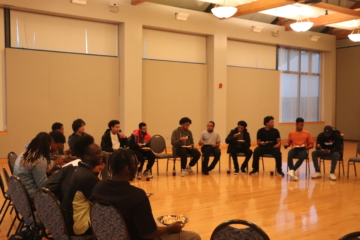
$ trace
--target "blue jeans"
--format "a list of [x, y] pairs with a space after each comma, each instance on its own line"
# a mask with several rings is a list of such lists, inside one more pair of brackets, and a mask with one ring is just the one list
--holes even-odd
[[312, 156], [314, 167], [316, 172], [321, 172], [319, 166], [318, 162], [318, 158], [320, 158], [329, 157], [331, 160], [331, 169], [330, 173], [334, 173], [335, 171], [335, 170], [339, 155], [340, 155], [339, 152], [334, 152], [326, 154], [325, 152], [321, 151], [314, 151], [312, 152]]
[[[303, 162], [308, 156], [307, 150], [304, 148], [292, 148], [288, 153], [288, 166], [290, 170], [294, 170], [295, 171], [300, 167]], [[298, 160], [295, 164], [295, 166], [294, 167], [293, 160], [295, 158], [299, 159]]]

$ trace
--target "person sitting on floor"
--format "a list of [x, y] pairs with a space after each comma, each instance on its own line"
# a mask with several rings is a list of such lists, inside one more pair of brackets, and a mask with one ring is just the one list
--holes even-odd
[[93, 190], [92, 198], [95, 200], [102, 200], [110, 203], [118, 209], [126, 224], [130, 239], [135, 240], [155, 239], [158, 240], [200, 240], [200, 237], [198, 233], [187, 231], [181, 231], [185, 224], [181, 222], [176, 222], [164, 227], [157, 226], [152, 213], [150, 202], [144, 190], [131, 185], [129, 182], [134, 179], [140, 162], [138, 162], [135, 153], [130, 149], [120, 149], [115, 151], [110, 162], [110, 167], [112, 175], [111, 179], [100, 181]]

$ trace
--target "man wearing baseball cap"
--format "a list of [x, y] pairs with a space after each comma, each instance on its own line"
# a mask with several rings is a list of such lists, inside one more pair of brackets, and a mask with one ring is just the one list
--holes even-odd
[[324, 159], [322, 158], [327, 157], [331, 158], [331, 162], [330, 179], [335, 181], [336, 177], [334, 173], [335, 171], [336, 166], [341, 150], [341, 139], [339, 135], [335, 132], [334, 132], [332, 127], [328, 125], [324, 127], [324, 132], [320, 133], [317, 138], [316, 147], [316, 151], [312, 151], [312, 157], [315, 170], [316, 171], [312, 178], [320, 178], [321, 174], [318, 162], [318, 158]]

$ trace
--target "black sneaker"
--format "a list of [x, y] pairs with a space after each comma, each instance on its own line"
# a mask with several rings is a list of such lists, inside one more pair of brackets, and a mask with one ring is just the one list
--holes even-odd
[[208, 171], [202, 171], [203, 175], [209, 175]]
[[277, 171], [277, 174], [282, 176], [283, 177], [284, 177], [284, 173], [281, 171]]
[[253, 175], [258, 173], [258, 171], [254, 170], [252, 170], [249, 174], [249, 175]]
[[239, 170], [235, 170], [234, 173], [234, 175], [238, 175], [239, 174]]
[[246, 174], [246, 168], [242, 167], [241, 168], [241, 172], [242, 174]]

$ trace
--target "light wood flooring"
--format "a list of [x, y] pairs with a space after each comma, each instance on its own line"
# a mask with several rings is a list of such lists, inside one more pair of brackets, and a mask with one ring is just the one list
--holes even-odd
[[[346, 179], [347, 163], [348, 157], [354, 157], [357, 143], [353, 142], [346, 142], [344, 155], [345, 173], [336, 181], [332, 181], [328, 178], [330, 162], [326, 162], [326, 171], [321, 179], [312, 180], [310, 177], [314, 172], [312, 161], [310, 163], [310, 176], [305, 174], [305, 162], [297, 172], [299, 178], [298, 182], [290, 181], [290, 177], [270, 176], [270, 170], [274, 171], [274, 159], [265, 159], [265, 172], [261, 170], [258, 176], [240, 175], [227, 174], [228, 162], [228, 156], [225, 149], [222, 150], [221, 165], [221, 173], [218, 172], [218, 165], [207, 177], [200, 173], [180, 178], [180, 164], [177, 160], [177, 175], [172, 177], [172, 163], [170, 163], [169, 172], [166, 174], [166, 160], [160, 160], [159, 164], [160, 170], [159, 176], [156, 175], [156, 164], [153, 168], [154, 177], [151, 181], [141, 180], [135, 180], [132, 184], [154, 194], [150, 197], [154, 218], [167, 214], [182, 214], [189, 218], [189, 222], [184, 229], [198, 232], [203, 239], [209, 239], [214, 228], [222, 222], [232, 219], [241, 219], [250, 221], [258, 225], [269, 235], [270, 239], [294, 239], [301, 240], [316, 239], [335, 240], [350, 232], [360, 231], [360, 174], [357, 179], [351, 166], [350, 171], [350, 178]], [[12, 217], [8, 213], [0, 228], [0, 240], [5, 240], [7, 231]], [[286, 172], [288, 150], [282, 149], [283, 157], [283, 171]], [[244, 160], [239, 158], [240, 163]]]

